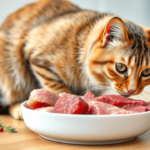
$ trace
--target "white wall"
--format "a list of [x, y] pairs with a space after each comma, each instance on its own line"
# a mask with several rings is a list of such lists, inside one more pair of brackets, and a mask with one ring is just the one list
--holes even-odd
[[[150, 11], [150, 0], [69, 0], [83, 8], [85, 8], [99, 11], [104, 12], [110, 12], [125, 18], [136, 23], [141, 24], [147, 27], [150, 27], [150, 21], [149, 17]], [[0, 25], [8, 15], [8, 14], [25, 5], [26, 4], [36, 1], [37, 0], [0, 0]]]
[[37, 0], [0, 0], [0, 24], [2, 24], [2, 23], [9, 14], [15, 11], [21, 7], [22, 7], [26, 4], [36, 1]]
[[124, 18], [134, 22], [150, 28], [150, 21], [149, 17], [150, 11], [150, 0], [69, 0], [77, 4], [83, 8], [87, 8], [95, 10], [102, 12], [110, 12], [120, 16], [120, 17], [124, 17]]

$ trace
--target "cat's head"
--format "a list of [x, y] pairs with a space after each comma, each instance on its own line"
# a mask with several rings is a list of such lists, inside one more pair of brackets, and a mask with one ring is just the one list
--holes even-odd
[[150, 84], [150, 30], [138, 25], [136, 25], [130, 22], [124, 21], [116, 17], [111, 18], [100, 22], [104, 25], [100, 28], [96, 27], [91, 35], [97, 34], [100, 29], [100, 34], [95, 39], [89, 48], [89, 52], [87, 61], [89, 74], [91, 82], [93, 82], [97, 88], [102, 85], [105, 87], [111, 87], [120, 94], [125, 96], [136, 95], [142, 92], [145, 86]]

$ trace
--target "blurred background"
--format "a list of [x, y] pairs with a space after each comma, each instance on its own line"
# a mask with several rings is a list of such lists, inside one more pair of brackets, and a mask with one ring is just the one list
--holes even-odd
[[[134, 22], [150, 28], [150, 21], [149, 17], [150, 11], [150, 0], [69, 0], [71, 1], [77, 5], [83, 8], [90, 9], [103, 12], [110, 12], [120, 16], [124, 18]], [[23, 6], [26, 4], [36, 1], [37, 0], [0, 0], [0, 25], [10, 13]]]
[[[102, 12], [108, 12], [113, 13], [119, 16], [129, 20], [135, 23], [140, 24], [146, 27], [149, 27], [150, 29], [150, 17], [149, 19], [150, 11], [150, 0], [70, 0], [70, 1], [79, 6], [83, 8], [88, 9], [94, 10]], [[8, 15], [26, 4], [31, 3], [37, 1], [35, 0], [0, 0], [0, 24], [2, 24], [2, 23]], [[150, 90], [150, 86], [149, 86], [145, 88]]]

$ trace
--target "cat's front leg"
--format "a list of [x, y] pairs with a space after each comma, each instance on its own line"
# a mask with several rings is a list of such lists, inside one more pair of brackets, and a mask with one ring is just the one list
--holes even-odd
[[36, 61], [31, 61], [31, 65], [33, 70], [39, 81], [42, 87], [48, 90], [55, 92], [56, 94], [65, 93], [63, 92], [67, 93], [71, 93], [71, 92], [68, 87], [64, 84], [62, 78], [61, 80], [60, 75], [51, 69], [46, 65], [40, 64]]
[[17, 103], [15, 104], [11, 104], [13, 105], [9, 106], [9, 109], [8, 109], [11, 116], [15, 118], [15, 119], [19, 119], [22, 120], [23, 118], [22, 112], [21, 109], [21, 103]]
[[44, 75], [44, 74], [41, 73], [43, 72], [39, 73], [38, 72], [38, 77], [40, 81], [40, 82], [45, 89], [55, 92], [56, 94], [65, 93], [71, 93], [71, 92], [67, 86], [60, 80], [55, 78], [54, 77], [51, 73], [47, 74]]
[[55, 81], [51, 81], [49, 82], [45, 81], [44, 84], [45, 82], [44, 87], [45, 89], [55, 92], [56, 94], [65, 93], [71, 93], [71, 91], [67, 88], [65, 84]]

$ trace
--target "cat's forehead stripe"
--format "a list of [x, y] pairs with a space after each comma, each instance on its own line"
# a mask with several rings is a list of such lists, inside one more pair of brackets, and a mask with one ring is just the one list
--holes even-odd
[[135, 41], [131, 48], [132, 49], [134, 49], [136, 45], [136, 41]]
[[122, 59], [120, 60], [125, 62], [125, 59], [123, 57], [119, 58]]
[[141, 66], [143, 63], [143, 56], [144, 58], [143, 54], [141, 60]]
[[133, 23], [129, 21], [127, 22], [125, 22], [125, 24], [127, 28], [128, 32], [129, 30], [130, 36], [131, 36], [135, 38], [140, 38], [145, 39], [145, 33], [141, 27], [136, 25], [136, 24]]
[[144, 42], [144, 53], [148, 52], [148, 47], [146, 46], [146, 42]]
[[134, 65], [136, 60], [136, 59], [135, 55], [131, 55], [128, 60], [128, 65]]
[[148, 66], [149, 62], [150, 63], [148, 58], [147, 60], [147, 55], [146, 55], [143, 53], [142, 52], [140, 56], [137, 56], [137, 54], [133, 54], [126, 58], [126, 61], [129, 66], [131, 66], [135, 65], [136, 68], [137, 66], [137, 68], [141, 66], [145, 67]]
[[128, 65], [130, 65], [132, 57], [134, 56], [132, 55], [131, 55], [128, 60]]
[[143, 32], [141, 28], [140, 27], [136, 27], [140, 30], [138, 30], [139, 32], [137, 35], [137, 30], [138, 29], [134, 28], [134, 31], [131, 32], [135, 32], [134, 34], [133, 41], [134, 41], [132, 45], [131, 46], [131, 50], [130, 48], [131, 53], [131, 57], [130, 55], [128, 63], [129, 65], [130, 63], [134, 54], [135, 58], [135, 62], [134, 63], [136, 64], [137, 68], [141, 66], [142, 66], [142, 65], [145, 60], [145, 64], [147, 64], [146, 66], [148, 65], [149, 61], [149, 50], [146, 44], [145, 39], [143, 36], [142, 32]]

